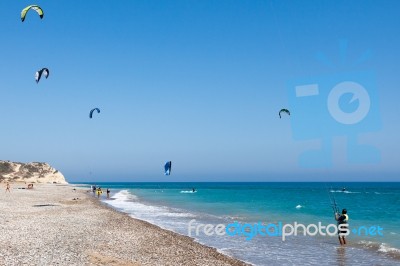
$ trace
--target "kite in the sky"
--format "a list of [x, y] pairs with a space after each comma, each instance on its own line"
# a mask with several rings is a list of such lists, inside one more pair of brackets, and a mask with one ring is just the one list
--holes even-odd
[[167, 161], [165, 164], [164, 169], [165, 169], [165, 173], [163, 174], [167, 175], [170, 175], [171, 171], [171, 161]]
[[49, 71], [48, 68], [41, 68], [43, 69], [39, 70], [35, 73], [35, 79], [37, 84], [40, 80], [42, 76], [43, 75], [44, 75], [46, 79], [47, 79], [49, 75]]
[[282, 112], [287, 113], [290, 117], [290, 111], [287, 109], [281, 109], [279, 113], [279, 117], [281, 118], [281, 114]]
[[40, 17], [42, 19], [44, 15], [44, 13], [41, 7], [37, 5], [30, 5], [26, 7], [21, 11], [21, 21], [24, 22], [26, 16], [28, 11], [32, 9], [33, 10], [37, 12], [37, 13]]
[[93, 113], [96, 109], [97, 113], [100, 113], [100, 110], [97, 108], [95, 108], [91, 110], [89, 116], [91, 118], [93, 117]]

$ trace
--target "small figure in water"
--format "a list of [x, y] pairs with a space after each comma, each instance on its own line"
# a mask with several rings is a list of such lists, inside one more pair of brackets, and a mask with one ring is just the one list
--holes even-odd
[[108, 187], [106, 191], [107, 193], [107, 199], [111, 198], [110, 197], [110, 191]]
[[192, 188], [192, 192], [196, 192], [195, 188]]
[[349, 217], [348, 219], [347, 210], [343, 208], [341, 216], [339, 213], [337, 213], [335, 214], [335, 218], [338, 222], [338, 229], [339, 237], [339, 241], [341, 245], [346, 245], [346, 241], [345, 236], [349, 233], [348, 226], [348, 222], [347, 224]]
[[97, 190], [97, 195], [99, 199], [100, 197], [100, 196], [102, 193], [102, 191], [100, 187], [98, 187]]
[[342, 189], [343, 192], [347, 190], [346, 189], [344, 186]]

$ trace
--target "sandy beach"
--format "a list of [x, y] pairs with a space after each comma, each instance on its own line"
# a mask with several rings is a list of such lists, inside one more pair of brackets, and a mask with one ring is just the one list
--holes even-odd
[[13, 184], [11, 193], [5, 193], [5, 187], [2, 183], [0, 198], [0, 226], [1, 230], [0, 239], [0, 265], [247, 265], [242, 262], [224, 255], [211, 248], [195, 242], [191, 238], [168, 231], [143, 221], [131, 218], [127, 215], [114, 210], [101, 203], [85, 190], [68, 185], [43, 184], [34, 186], [34, 189], [18, 189], [27, 186], [23, 184]]

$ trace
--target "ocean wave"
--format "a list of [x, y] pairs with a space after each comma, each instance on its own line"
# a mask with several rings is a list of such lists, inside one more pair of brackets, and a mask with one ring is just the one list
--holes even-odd
[[385, 192], [387, 193], [383, 192], [374, 192], [375, 194], [380, 195], [392, 195], [397, 194], [399, 193], [395, 193]]
[[116, 193], [112, 196], [112, 199], [119, 201], [127, 201], [138, 200], [137, 196], [131, 193], [127, 190], [122, 190]]
[[197, 191], [188, 190], [186, 191], [180, 191], [180, 193], [196, 193]]
[[196, 215], [177, 209], [170, 208], [163, 206], [158, 206], [150, 205], [143, 203], [139, 202], [137, 196], [134, 195], [127, 190], [121, 190], [112, 196], [113, 201], [106, 201], [106, 203], [112, 206], [122, 210], [130, 214], [135, 218], [141, 219], [150, 222], [155, 222], [153, 219], [155, 218], [160, 219], [160, 217], [179, 218], [191, 218], [196, 217]]
[[400, 249], [392, 247], [386, 243], [379, 243], [370, 241], [362, 240], [357, 243], [365, 248], [376, 251], [376, 252], [385, 254], [391, 257], [396, 259], [400, 259]]
[[390, 253], [395, 252], [396, 254], [400, 255], [400, 250], [396, 248], [391, 247], [388, 245], [384, 243], [382, 243], [379, 247], [378, 251], [381, 252], [386, 253]]
[[158, 217], [162, 216], [165, 217], [171, 217], [188, 218], [193, 218], [197, 216], [191, 213], [181, 212], [171, 212], [165, 211], [161, 213], [156, 213], [155, 216]]
[[300, 209], [304, 207], [305, 206], [299, 205], [298, 205], [294, 208], [299, 209]]
[[339, 193], [354, 194], [358, 194], [362, 192], [355, 192], [344, 190], [346, 191], [338, 190], [330, 190], [330, 192], [335, 193]]
[[230, 221], [241, 221], [245, 219], [245, 217], [243, 216], [222, 216], [222, 218]]

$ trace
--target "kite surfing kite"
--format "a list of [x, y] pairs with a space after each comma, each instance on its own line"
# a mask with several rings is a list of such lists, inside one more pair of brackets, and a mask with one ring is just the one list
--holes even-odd
[[171, 171], [171, 161], [167, 161], [165, 164], [164, 169], [165, 169], [165, 173], [163, 174], [167, 175], [170, 175]]
[[95, 108], [91, 110], [89, 116], [91, 119], [93, 115], [93, 113], [96, 109], [97, 113], [100, 113], [100, 110], [97, 108]]
[[281, 118], [281, 114], [282, 112], [287, 113], [290, 117], [290, 111], [287, 109], [281, 109], [279, 113], [279, 117]]
[[47, 79], [49, 75], [49, 71], [48, 68], [41, 68], [43, 69], [39, 70], [35, 73], [35, 79], [37, 84], [40, 80], [42, 76], [43, 75], [44, 75], [46, 79]]
[[37, 5], [30, 5], [26, 7], [21, 11], [21, 19], [23, 23], [24, 21], [28, 11], [32, 9], [33, 10], [37, 12], [41, 19], [43, 18], [44, 14], [43, 10]]

